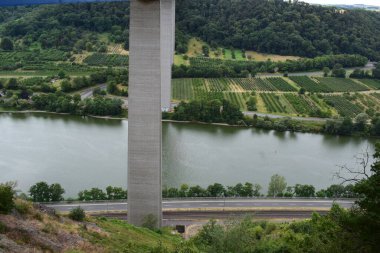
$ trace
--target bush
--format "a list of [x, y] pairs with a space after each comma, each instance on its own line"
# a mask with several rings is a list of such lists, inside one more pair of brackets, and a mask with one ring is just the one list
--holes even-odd
[[6, 233], [8, 229], [7, 228], [5, 224], [4, 226], [4, 224], [0, 222], [0, 234]]
[[0, 184], [0, 213], [7, 214], [13, 209], [14, 205], [14, 192], [12, 186], [5, 184]]
[[78, 207], [70, 211], [69, 218], [73, 219], [71, 220], [79, 221], [83, 221], [85, 217], [85, 213], [83, 209], [80, 207]]
[[14, 206], [17, 212], [23, 215], [25, 215], [25, 214], [29, 213], [32, 208], [31, 203], [29, 202], [18, 199], [17, 199], [14, 204]]
[[152, 214], [150, 214], [145, 217], [144, 216], [142, 227], [143, 227], [147, 228], [151, 230], [155, 230], [158, 226], [158, 221], [157, 217]]

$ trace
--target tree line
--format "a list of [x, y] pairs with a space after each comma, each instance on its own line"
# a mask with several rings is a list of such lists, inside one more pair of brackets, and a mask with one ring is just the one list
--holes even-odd
[[[267, 194], [262, 193], [262, 186], [259, 184], [254, 184], [247, 182], [243, 184], [239, 183], [233, 186], [225, 186], [219, 183], [215, 183], [210, 185], [205, 188], [198, 185], [190, 186], [187, 184], [182, 184], [179, 188], [173, 187], [163, 187], [162, 194], [162, 198], [206, 198], [210, 197], [219, 198], [227, 197], [231, 198], [248, 197], [265, 197], [308, 198], [356, 198], [360, 196], [354, 192], [352, 184], [343, 185], [339, 184], [334, 184], [324, 189], [317, 191], [313, 185], [304, 184], [297, 184], [289, 187], [284, 176], [276, 174], [272, 176], [268, 186]], [[29, 199], [34, 202], [56, 202], [63, 201], [65, 190], [59, 183], [49, 184], [45, 182], [38, 182], [30, 187], [28, 194], [22, 197]], [[79, 192], [76, 199], [80, 201], [120, 200], [128, 199], [128, 194], [127, 190], [121, 187], [107, 186], [104, 190], [96, 187], [84, 190]], [[68, 201], [75, 200], [68, 197]]]
[[[362, 67], [368, 62], [368, 58], [358, 55], [326, 55], [313, 58], [303, 58], [296, 60], [288, 60], [283, 62], [263, 61], [244, 61], [226, 60], [206, 58], [190, 58], [190, 65], [174, 65], [172, 69], [172, 74], [173, 78], [208, 78], [231, 77], [248, 77], [249, 75], [254, 76], [258, 73], [266, 73], [284, 72], [282, 73], [294, 72], [313, 71], [311, 70], [321, 71], [327, 68], [332, 70], [353, 67]], [[338, 73], [336, 76], [341, 77]]]
[[163, 116], [164, 119], [169, 119], [181, 121], [194, 121], [212, 123], [227, 123], [233, 125], [239, 124], [244, 118], [244, 114], [240, 111], [239, 107], [233, 104], [226, 100], [212, 99], [210, 100], [196, 100], [188, 102], [182, 102], [177, 106], [175, 108], [173, 114], [165, 113]]
[[[324, 133], [334, 135], [350, 135], [375, 136], [380, 136], [380, 113], [376, 112], [369, 112], [371, 116], [365, 113], [360, 113], [353, 118], [347, 117], [336, 119], [327, 119], [326, 122], [315, 122], [311, 124], [290, 118], [291, 117], [278, 118], [260, 117], [255, 114], [252, 116], [244, 116], [239, 107], [225, 100], [215, 99], [204, 99], [202, 100], [193, 100], [189, 102], [180, 102], [175, 108], [173, 113], [163, 113], [163, 119], [182, 121], [186, 121], [212, 123], [225, 123], [231, 125], [238, 125], [263, 129], [272, 130], [283, 132], [287, 131], [296, 132]], [[248, 100], [247, 105], [254, 107], [256, 106], [255, 101]], [[324, 116], [323, 111], [315, 116]]]

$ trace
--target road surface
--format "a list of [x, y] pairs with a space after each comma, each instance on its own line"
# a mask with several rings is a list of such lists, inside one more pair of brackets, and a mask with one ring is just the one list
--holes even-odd
[[106, 84], [101, 84], [99, 85], [98, 85], [84, 89], [85, 90], [80, 91], [81, 98], [82, 100], [88, 98], [92, 97], [93, 96], [93, 92], [95, 88], [100, 88], [102, 90], [106, 90], [107, 86]]
[[[196, 209], [198, 210], [213, 209], [229, 210], [238, 209], [242, 210], [251, 208], [264, 209], [268, 210], [273, 209], [297, 209], [301, 210], [306, 209], [327, 209], [331, 207], [334, 202], [345, 208], [350, 208], [354, 202], [353, 200], [341, 200], [307, 199], [224, 199], [202, 200], [167, 200], [163, 201], [163, 210], [189, 210]], [[88, 212], [118, 212], [127, 211], [127, 202], [107, 202], [89, 203], [80, 202], [76, 203], [66, 203], [48, 204], [47, 206], [55, 209], [60, 212], [67, 212], [79, 206]]]

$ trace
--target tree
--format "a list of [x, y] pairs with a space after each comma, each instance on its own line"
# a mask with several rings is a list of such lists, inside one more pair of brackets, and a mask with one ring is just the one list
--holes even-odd
[[342, 78], [346, 78], [346, 71], [341, 64], [336, 64], [333, 69], [332, 72], [332, 76], [335, 77]]
[[58, 75], [59, 79], [64, 79], [66, 77], [66, 73], [62, 70], [58, 72]]
[[0, 44], [0, 48], [6, 51], [12, 51], [14, 48], [13, 42], [8, 38], [7, 37], [2, 39]]
[[372, 72], [373, 78], [380, 79], [380, 64], [378, 63], [376, 67]]
[[16, 78], [10, 78], [8, 81], [7, 85], [7, 89], [14, 90], [18, 89], [18, 82]]
[[284, 190], [285, 190], [287, 185], [286, 181], [284, 177], [277, 174], [276, 174], [271, 177], [271, 180], [269, 184], [268, 192], [268, 196], [272, 196], [275, 197], [283, 194]]
[[294, 188], [294, 192], [297, 197], [314, 197], [315, 195], [315, 187], [311, 185], [306, 185], [296, 184]]
[[203, 45], [202, 48], [203, 55], [206, 57], [209, 57], [209, 47], [207, 45]]
[[215, 184], [208, 186], [207, 191], [208, 192], [210, 197], [221, 197], [225, 196], [225, 194], [226, 190], [225, 190], [224, 186], [218, 183], [215, 183]]
[[358, 131], [365, 131], [366, 129], [367, 124], [368, 126], [369, 116], [365, 113], [359, 113], [355, 118], [355, 129]]
[[31, 197], [32, 197], [33, 202], [49, 202], [50, 200], [50, 195], [51, 197], [49, 185], [45, 182], [39, 182], [29, 188], [31, 189], [29, 191]]
[[75, 221], [79, 221], [82, 222], [85, 218], [85, 214], [84, 210], [80, 207], [79, 207], [72, 209], [69, 214], [69, 218], [70, 218]]
[[63, 195], [65, 192], [65, 191], [61, 186], [60, 184], [56, 183], [55, 184], [51, 184], [49, 187], [50, 199], [50, 201], [55, 202], [62, 201], [64, 200]]
[[247, 109], [250, 111], [257, 111], [257, 100], [255, 96], [250, 96], [247, 102], [246, 101]]
[[71, 85], [70, 81], [66, 80], [63, 80], [61, 84], [61, 91], [66, 92], [68, 92], [72, 90], [72, 83]]
[[118, 90], [117, 87], [116, 83], [115, 82], [111, 82], [107, 84], [107, 92], [110, 94], [116, 94], [117, 90]]
[[378, 240], [380, 237], [380, 207], [379, 203], [380, 195], [380, 143], [377, 143], [376, 145], [374, 157], [375, 161], [370, 170], [370, 175], [366, 170], [366, 165], [363, 165], [363, 173], [364, 177], [357, 182], [354, 187], [354, 191], [362, 197], [357, 202], [357, 203], [361, 210], [355, 210], [354, 213], [358, 218], [352, 222], [351, 225], [360, 231], [360, 236], [362, 241], [368, 242], [372, 245], [373, 249], [377, 248], [377, 253], [380, 248], [378, 244]]
[[323, 69], [324, 77], [328, 77], [330, 73], [330, 71], [331, 71], [329, 67], [324, 67]]
[[116, 187], [108, 186], [106, 189], [107, 199], [110, 200], [116, 200], [127, 199], [127, 191], [122, 189], [121, 187]]
[[0, 184], [0, 213], [4, 214], [8, 214], [13, 209], [14, 205], [14, 190], [11, 184]]
[[180, 186], [179, 193], [179, 197], [187, 197], [188, 193], [189, 187], [187, 184], [183, 184]]

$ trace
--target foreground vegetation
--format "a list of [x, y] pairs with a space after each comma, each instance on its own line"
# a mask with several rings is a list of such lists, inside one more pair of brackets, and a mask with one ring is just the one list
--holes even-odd
[[[14, 198], [13, 186], [9, 184], [0, 184], [0, 216], [0, 246], [8, 252], [47, 250], [54, 252], [145, 252], [149, 253], [164, 252], [178, 253], [183, 252], [199, 253], [230, 252], [317, 252], [352, 252], [374, 253], [380, 250], [378, 242], [380, 235], [380, 207], [378, 203], [380, 191], [380, 144], [377, 144], [374, 156], [374, 162], [370, 169], [366, 163], [359, 171], [350, 169], [351, 177], [341, 179], [346, 182], [353, 182], [352, 190], [359, 198], [354, 207], [347, 211], [335, 204], [325, 217], [314, 213], [310, 220], [279, 224], [275, 224], [262, 221], [258, 222], [249, 217], [242, 220], [230, 220], [223, 223], [211, 221], [189, 240], [185, 241], [176, 235], [170, 234], [167, 229], [155, 231], [131, 226], [123, 221], [85, 217], [83, 222], [76, 222], [56, 215], [53, 210], [42, 208], [43, 212], [34, 207], [30, 203]], [[73, 213], [69, 216], [74, 219], [81, 218]], [[9, 215], [12, 210], [13, 214]]]
[[[234, 186], [224, 186], [219, 183], [215, 183], [205, 188], [198, 185], [194, 186], [190, 186], [185, 183], [178, 188], [165, 186], [162, 191], [163, 198], [199, 198], [216, 197], [220, 198], [225, 197], [269, 197], [304, 198], [302, 197], [312, 198], [316, 197], [321, 198], [355, 198], [359, 197], [353, 190], [353, 184], [341, 185], [334, 184], [325, 189], [321, 189], [317, 191], [313, 185], [308, 185], [296, 184], [290, 187], [283, 176], [276, 174], [271, 177], [266, 196], [262, 192], [262, 186], [258, 184], [254, 184], [247, 182], [243, 184], [239, 183]], [[37, 202], [58, 202], [64, 200], [63, 195], [65, 191], [60, 184], [56, 183], [49, 186], [46, 182], [39, 182], [30, 187], [28, 195], [22, 194], [22, 198]], [[87, 189], [79, 192], [77, 198], [68, 198], [67, 201], [72, 201], [76, 200], [83, 201], [114, 200], [124, 200], [128, 199], [128, 191], [120, 187], [107, 186], [105, 190], [97, 188]]]

